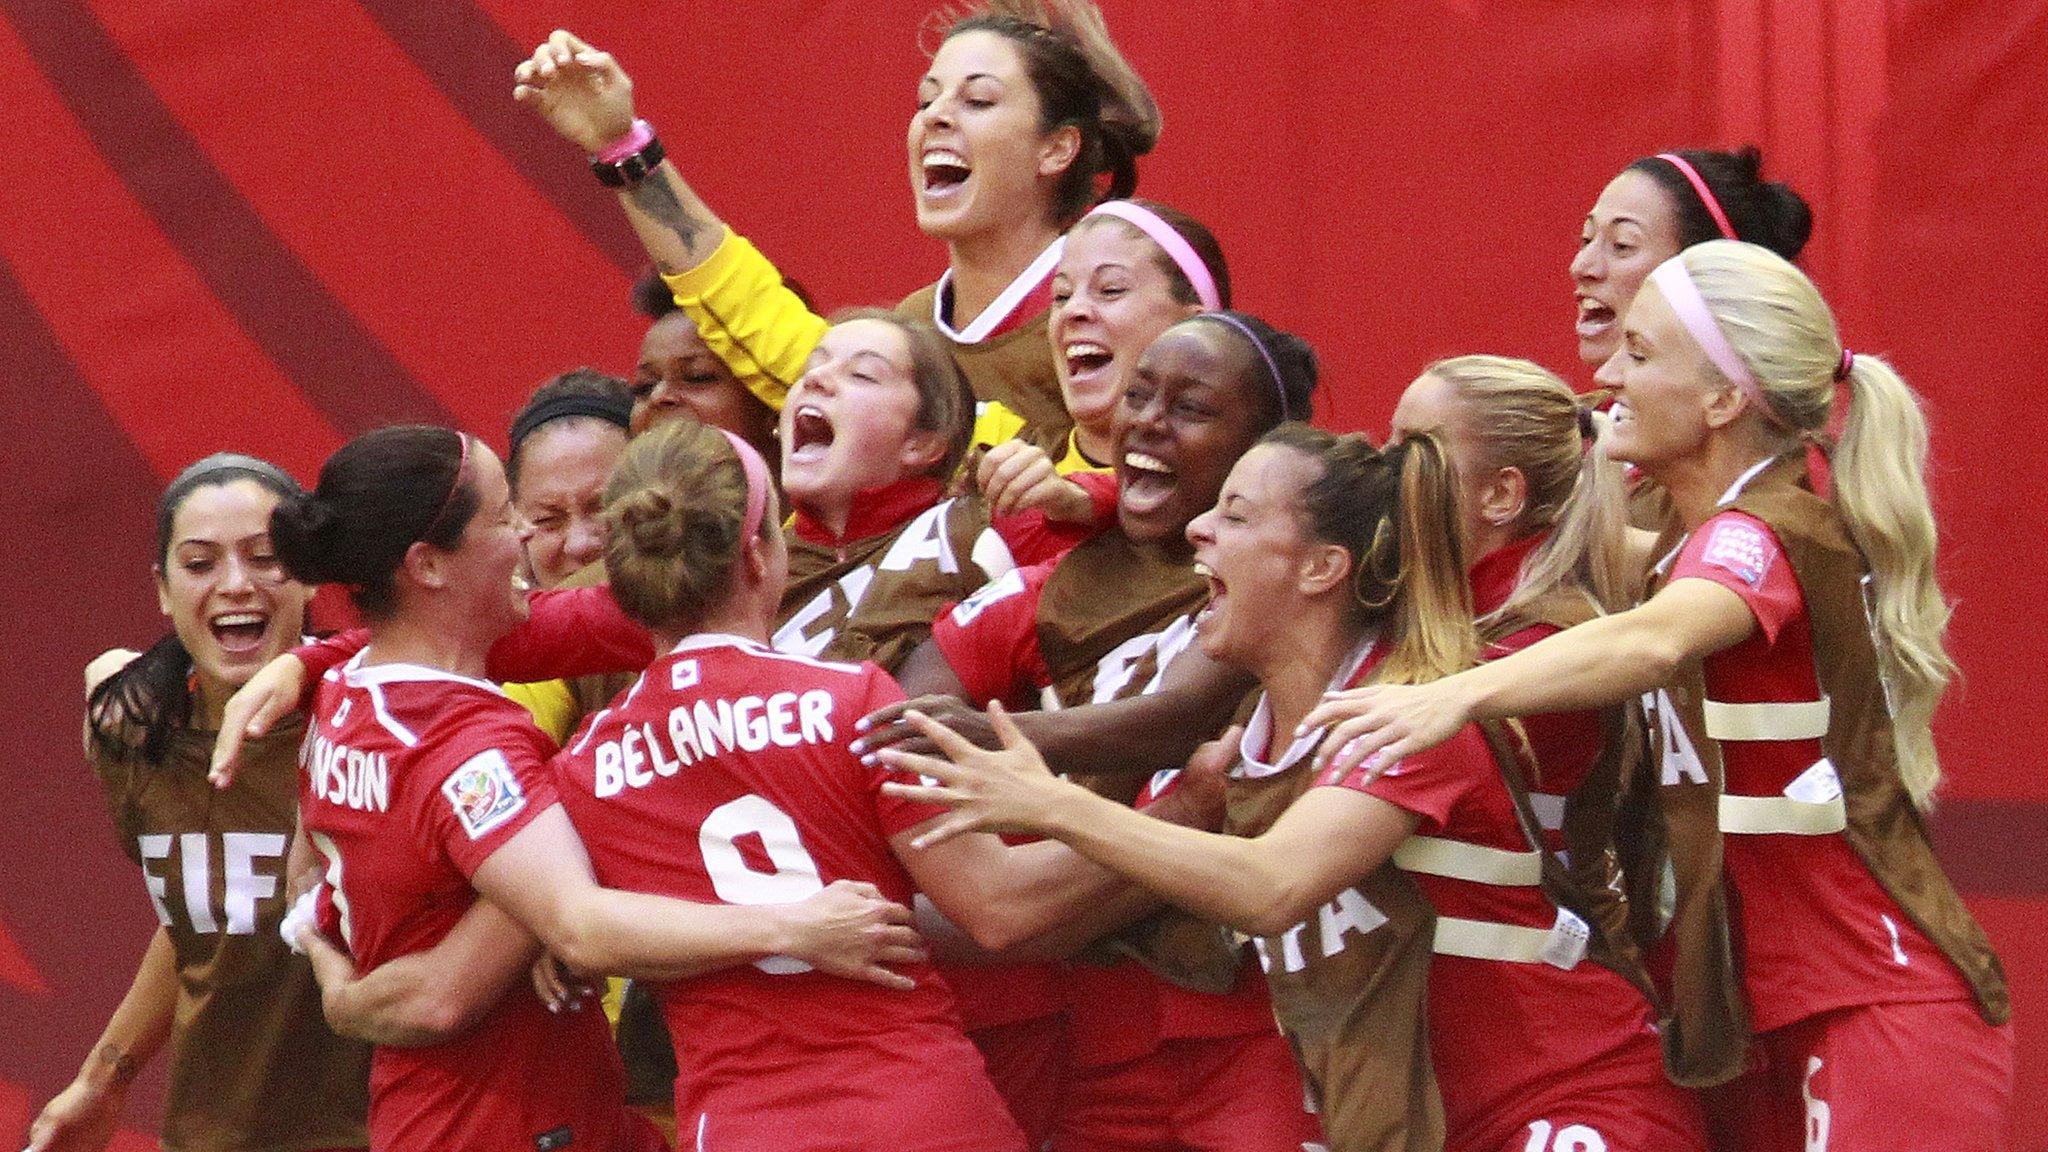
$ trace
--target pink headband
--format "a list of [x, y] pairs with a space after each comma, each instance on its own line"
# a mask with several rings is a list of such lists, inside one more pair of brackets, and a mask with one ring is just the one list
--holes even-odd
[[1679, 171], [1690, 184], [1718, 227], [1723, 237], [1731, 240], [1740, 239], [1705, 180], [1689, 162], [1677, 153], [1657, 153], [1657, 158], [1667, 161]]
[[425, 540], [434, 535], [461, 485], [469, 461], [471, 437], [457, 430], [460, 449], [457, 468], [451, 479], [450, 485], [441, 498], [432, 517], [418, 539]]
[[747, 500], [742, 540], [751, 538], [761, 531], [766, 510], [769, 482], [766, 463], [758, 452], [743, 439], [729, 430], [718, 429], [726, 438], [742, 464], [747, 483]]
[[1221, 308], [1222, 304], [1212, 273], [1185, 238], [1161, 217], [1143, 206], [1124, 200], [1110, 200], [1097, 205], [1084, 217], [1111, 216], [1135, 226], [1160, 247], [1188, 280], [1204, 308], [1213, 311]]
[[1784, 428], [1784, 423], [1768, 404], [1754, 375], [1733, 349], [1679, 256], [1673, 256], [1659, 265], [1650, 276], [1683, 325], [1717, 369], [1738, 388], [1756, 411], [1770, 424]]

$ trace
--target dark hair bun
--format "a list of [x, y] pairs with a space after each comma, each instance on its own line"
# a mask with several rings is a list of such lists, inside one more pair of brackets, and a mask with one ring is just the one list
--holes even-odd
[[1809, 204], [1786, 183], [1772, 182], [1762, 186], [1763, 203], [1767, 206], [1768, 235], [1759, 241], [1786, 259], [1795, 259], [1809, 241], [1813, 227], [1813, 216]]
[[[1762, 156], [1757, 146], [1749, 145], [1733, 151], [1683, 149], [1674, 154], [1681, 156], [1708, 186], [1738, 238], [1767, 248], [1789, 260], [1796, 260], [1811, 235], [1814, 221], [1810, 205], [1786, 183], [1763, 181]], [[1723, 232], [1685, 175], [1660, 154], [1639, 159], [1628, 167], [1651, 177], [1666, 191], [1678, 215], [1679, 241], [1681, 248], [1719, 238]]]
[[312, 494], [300, 494], [281, 498], [271, 515], [270, 530], [273, 546], [286, 570], [294, 579], [307, 584], [351, 582], [338, 568], [344, 550], [340, 548], [341, 518], [331, 505]]

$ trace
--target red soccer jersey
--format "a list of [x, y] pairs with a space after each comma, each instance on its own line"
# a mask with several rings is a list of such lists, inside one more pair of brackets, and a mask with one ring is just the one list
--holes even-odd
[[[873, 882], [888, 898], [908, 904], [915, 887], [888, 844], [891, 838], [939, 812], [880, 794], [889, 770], [864, 766], [847, 748], [861, 715], [905, 698], [896, 683], [876, 666], [823, 663], [732, 636], [699, 635], [659, 659], [610, 709], [591, 716], [556, 761], [559, 786], [603, 884], [697, 901], [747, 905], [799, 901], [839, 878]], [[961, 1031], [948, 990], [928, 964], [907, 969], [919, 986], [905, 993], [823, 975], [790, 958], [773, 958], [664, 986], [659, 992], [678, 1053], [676, 1116], [683, 1146], [724, 1150], [814, 1147], [988, 1150], [1021, 1148], [1024, 1143]]]
[[[324, 857], [343, 934], [361, 972], [438, 943], [476, 899], [468, 878], [501, 846], [557, 800], [545, 762], [551, 746], [522, 709], [493, 685], [410, 664], [364, 665], [360, 655], [322, 677], [302, 753], [301, 811], [306, 830]], [[597, 1012], [550, 1014], [521, 980], [477, 1027], [450, 1043], [424, 1048], [378, 1048], [372, 1063], [370, 1132], [373, 1149], [610, 1148], [622, 1122], [623, 1074], [603, 1020]]]
[[1044, 587], [1056, 567], [1056, 561], [1013, 570], [982, 587], [969, 598], [939, 614], [933, 625], [933, 640], [962, 683], [964, 699], [983, 705], [994, 700], [1025, 708], [1036, 707], [1038, 692], [1052, 680], [1037, 638], [1037, 611]]
[[[1576, 790], [1604, 751], [1605, 737], [1599, 711], [1538, 714], [1520, 719], [1539, 769], [1528, 796], [1543, 830], [1547, 849], [1564, 853], [1562, 828], [1567, 797]], [[1499, 548], [1475, 563], [1470, 574], [1475, 610], [1482, 617], [1502, 607], [1513, 593], [1526, 557], [1547, 538], [1539, 534]], [[1535, 624], [1507, 635], [1488, 646], [1481, 659], [1495, 660], [1516, 652], [1560, 631], [1550, 624]]]
[[[1724, 868], [1731, 887], [1740, 955], [1755, 1028], [1765, 1032], [1829, 1009], [1874, 1003], [1966, 999], [1972, 994], [1950, 962], [1911, 922], [1841, 835], [1732, 834], [1723, 836]], [[1705, 522], [1679, 549], [1670, 577], [1706, 579], [1739, 595], [1758, 623], [1752, 636], [1702, 662], [1708, 698], [1727, 703], [1801, 702], [1819, 699], [1811, 629], [1801, 588], [1776, 536], [1765, 523], [1742, 512], [1722, 511]], [[1819, 740], [1720, 742], [1729, 795], [1776, 797], [1809, 772], [1827, 773]], [[1816, 786], [1810, 775], [1801, 790]]]
[[[1273, 1029], [1268, 988], [1248, 967], [1234, 992], [1220, 996], [1189, 991], [1153, 975], [1133, 961], [1107, 968], [1077, 965], [1070, 970], [1068, 1003], [1074, 1014], [1075, 1058], [1086, 1067], [1117, 1062], [1147, 1053], [1159, 1038], [1197, 1038], [1247, 1035]], [[1014, 570], [984, 587], [934, 620], [933, 639], [962, 683], [966, 699], [983, 704], [997, 699], [1021, 708], [1034, 707], [1053, 678], [1039, 643], [1039, 611], [1045, 587], [1059, 564], [1055, 561]], [[1193, 640], [1192, 616], [1179, 618], [1158, 632], [1138, 636], [1106, 655], [1096, 669], [1091, 702], [1103, 702], [1151, 692], [1173, 657]], [[1158, 673], [1148, 683], [1132, 684], [1139, 652], [1156, 652]], [[1162, 773], [1148, 786], [1136, 805], [1141, 809], [1170, 787], [1172, 773]]]
[[[997, 699], [1019, 711], [1039, 707], [1037, 688], [1051, 680], [1037, 642], [1035, 626], [1038, 595], [1056, 562], [1049, 562], [1012, 570], [983, 587], [967, 600], [942, 611], [934, 621], [933, 639], [963, 682], [963, 697], [980, 705]], [[946, 976], [961, 994], [961, 1009], [966, 1026], [974, 1030], [1057, 1014], [1068, 1006], [1059, 967], [1049, 962], [949, 968]], [[986, 621], [976, 619], [983, 605], [990, 609]]]
[[[1566, 971], [1545, 963], [1483, 960], [1439, 953], [1431, 964], [1428, 1001], [1429, 1031], [1452, 1148], [1489, 1149], [1504, 1147], [1528, 1122], [1591, 1086], [1663, 1080], [1650, 1010], [1641, 993], [1618, 975], [1587, 960]], [[1530, 851], [1510, 794], [1480, 729], [1469, 725], [1445, 744], [1389, 766], [1379, 778], [1367, 782], [1363, 770], [1324, 776], [1319, 785], [1345, 787], [1378, 797], [1418, 816], [1417, 834], [1513, 852]], [[1558, 912], [1539, 887], [1484, 884], [1418, 872], [1413, 877], [1439, 916], [1550, 929]], [[1369, 654], [1349, 683], [1361, 684], [1381, 657]]]

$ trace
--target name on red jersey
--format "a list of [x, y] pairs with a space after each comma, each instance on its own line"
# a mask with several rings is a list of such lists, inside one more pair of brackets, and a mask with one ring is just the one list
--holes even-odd
[[[834, 739], [832, 694], [821, 688], [800, 692], [779, 692], [765, 697], [749, 695], [733, 699], [701, 699], [671, 708], [662, 727], [652, 722], [627, 722], [618, 737], [598, 743], [594, 755], [593, 794], [600, 799], [615, 796], [628, 787], [644, 788], [658, 778], [667, 778], [699, 759], [733, 751], [759, 752], [767, 748], [830, 743]], [[696, 668], [693, 660], [677, 666], [677, 681], [681, 683], [683, 667]]]
[[308, 736], [303, 759], [313, 794], [319, 800], [359, 811], [384, 812], [389, 810], [389, 769], [386, 755], [380, 752], [366, 752], [328, 739], [316, 732]]

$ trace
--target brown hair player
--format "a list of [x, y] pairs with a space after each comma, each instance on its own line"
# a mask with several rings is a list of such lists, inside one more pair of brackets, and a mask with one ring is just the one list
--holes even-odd
[[1810, 236], [1814, 220], [1806, 201], [1787, 184], [1767, 181], [1761, 175], [1762, 157], [1754, 146], [1735, 151], [1683, 149], [1635, 159], [1605, 186], [1583, 222], [1579, 246], [1569, 266], [1577, 305], [1576, 329], [1580, 359], [1594, 370], [1607, 363], [1622, 346], [1622, 318], [1650, 271], [1680, 250], [1714, 239], [1738, 239], [1763, 245], [1789, 260], [1796, 260]]
[[[1050, 450], [1070, 428], [1046, 339], [1047, 285], [1060, 253], [1061, 233], [1101, 197], [1127, 197], [1136, 186], [1135, 161], [1158, 137], [1159, 114], [1143, 84], [1119, 54], [1096, 8], [1085, 0], [1046, 3], [991, 3], [949, 24], [916, 93], [918, 107], [908, 126], [909, 165], [919, 228], [949, 245], [949, 268], [936, 284], [907, 298], [900, 309], [942, 330], [979, 400], [1000, 403], [1023, 419]], [[731, 232], [683, 180], [644, 121], [634, 120], [631, 81], [613, 58], [565, 31], [556, 31], [516, 70], [515, 98], [535, 109], [563, 136], [593, 155], [599, 178], [620, 186], [621, 202], [678, 301], [695, 319], [701, 336], [757, 396], [778, 407], [827, 325], [784, 287], [780, 274], [746, 241]]]
[[88, 669], [86, 755], [106, 795], [124, 851], [141, 867], [161, 923], [123, 1000], [73, 1083], [47, 1105], [30, 1126], [30, 1149], [104, 1148], [116, 1131], [132, 1079], [166, 1043], [171, 1052], [162, 1136], [165, 1147], [188, 1150], [273, 1146], [360, 1149], [367, 1140], [368, 1048], [335, 1035], [325, 1023], [312, 971], [277, 935], [287, 901], [287, 846], [294, 829], [301, 725], [295, 719], [247, 745], [245, 770], [232, 788], [217, 793], [205, 781], [204, 765], [228, 697], [267, 661], [299, 641], [311, 590], [285, 576], [270, 542], [269, 517], [280, 499], [300, 493], [299, 485], [278, 467], [254, 457], [225, 452], [201, 459], [176, 476], [158, 501], [155, 575], [159, 602], [173, 629], [145, 653], [109, 652]]
[[558, 804], [546, 758], [553, 748], [520, 708], [480, 676], [490, 644], [525, 615], [525, 597], [515, 586], [523, 532], [512, 511], [503, 470], [487, 447], [442, 427], [400, 426], [358, 435], [326, 461], [316, 492], [280, 503], [271, 519], [272, 538], [286, 570], [305, 583], [344, 583], [370, 626], [370, 645], [316, 688], [301, 793], [302, 824], [325, 863], [330, 927], [353, 953], [353, 962], [320, 968], [322, 983], [341, 981], [442, 942], [481, 895], [512, 918], [487, 963], [462, 974], [491, 1009], [461, 1037], [423, 1048], [378, 1047], [373, 1068], [370, 1122], [373, 1147], [501, 1148], [516, 1146], [658, 1147], [659, 1137], [623, 1110], [618, 1058], [599, 1014], [552, 1014], [521, 990], [505, 996], [538, 952], [530, 930], [577, 969], [669, 979], [784, 954], [845, 974], [902, 985], [903, 979], [876, 964], [915, 942], [914, 934], [890, 923], [909, 914], [861, 886], [837, 887], [771, 910], [715, 907], [608, 891], [592, 881], [583, 847]]

